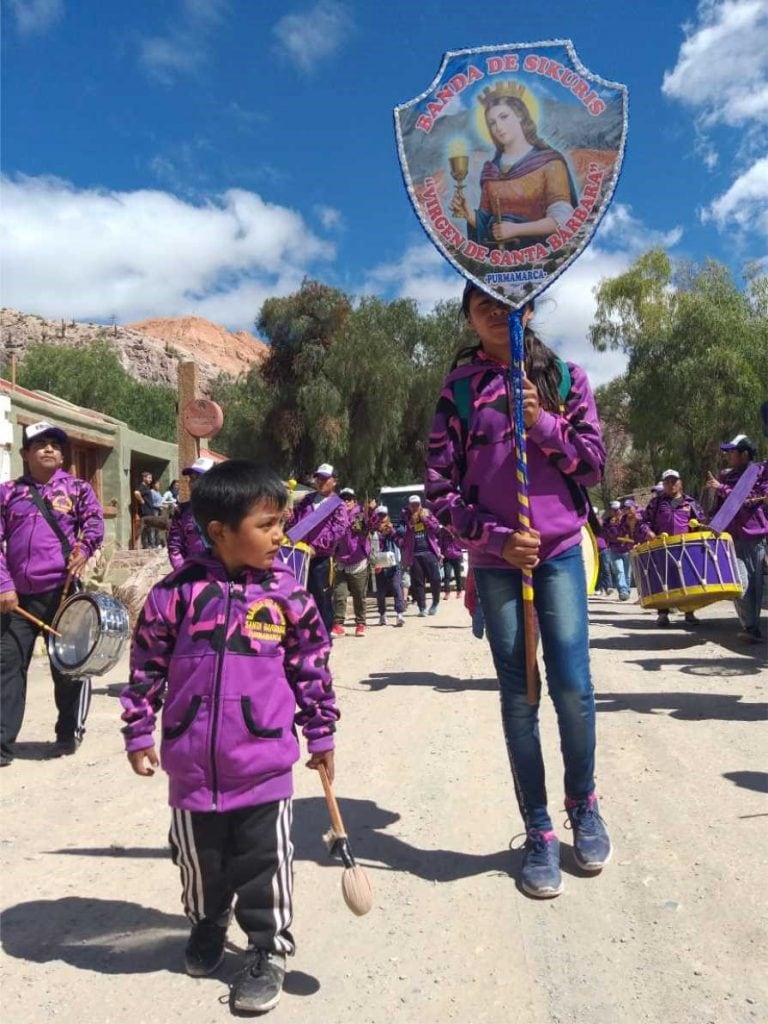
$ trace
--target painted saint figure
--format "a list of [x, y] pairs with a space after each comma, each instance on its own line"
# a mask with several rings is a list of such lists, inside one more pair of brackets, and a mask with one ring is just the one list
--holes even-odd
[[525, 99], [528, 90], [513, 82], [505, 82], [483, 91], [479, 98], [484, 110], [485, 123], [495, 147], [494, 157], [483, 165], [480, 178], [481, 193], [479, 209], [470, 209], [462, 190], [457, 190], [451, 205], [453, 217], [466, 220], [468, 238], [490, 248], [522, 248], [543, 240], [568, 221], [578, 202], [571, 174], [563, 156], [539, 138], [536, 125]]

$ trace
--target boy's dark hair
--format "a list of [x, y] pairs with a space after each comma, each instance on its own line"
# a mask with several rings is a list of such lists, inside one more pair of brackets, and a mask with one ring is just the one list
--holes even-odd
[[191, 495], [191, 508], [194, 518], [206, 535], [208, 525], [212, 520], [221, 522], [235, 530], [257, 502], [274, 505], [282, 511], [288, 503], [288, 492], [280, 477], [269, 467], [251, 460], [233, 459], [218, 464], [200, 477]]

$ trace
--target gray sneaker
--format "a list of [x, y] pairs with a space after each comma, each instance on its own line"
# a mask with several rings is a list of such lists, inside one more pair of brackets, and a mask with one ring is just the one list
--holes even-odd
[[599, 812], [598, 799], [593, 795], [581, 801], [566, 800], [566, 810], [573, 833], [574, 856], [577, 863], [584, 871], [599, 873], [612, 856], [612, 845], [602, 818]]
[[230, 996], [230, 1007], [233, 1012], [248, 1013], [264, 1013], [274, 1008], [280, 1000], [285, 974], [285, 954], [260, 949], [248, 948], [245, 954], [243, 968], [232, 978]]
[[559, 865], [560, 853], [560, 844], [554, 832], [543, 832], [533, 829], [528, 832], [524, 850], [524, 855], [520, 881], [521, 887], [528, 895], [538, 898], [550, 898], [559, 895], [564, 889]]

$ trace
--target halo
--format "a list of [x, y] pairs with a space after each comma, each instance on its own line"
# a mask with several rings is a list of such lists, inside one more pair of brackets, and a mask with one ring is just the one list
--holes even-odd
[[[534, 123], [537, 124], [539, 109], [538, 101], [532, 92], [513, 77], [507, 77], [499, 80], [490, 90], [483, 90], [484, 93], [489, 91], [496, 92], [499, 86], [512, 85], [513, 89], [499, 89], [500, 94], [506, 92], [510, 95], [515, 95], [523, 101]], [[492, 148], [495, 144], [488, 129], [485, 117], [485, 108], [480, 99], [480, 91], [474, 96], [477, 102], [474, 116], [476, 132]]]

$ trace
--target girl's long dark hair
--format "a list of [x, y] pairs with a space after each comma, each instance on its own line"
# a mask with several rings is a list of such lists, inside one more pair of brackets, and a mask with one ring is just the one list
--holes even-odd
[[[561, 375], [559, 360], [555, 353], [542, 341], [530, 327], [526, 326], [524, 333], [525, 361], [525, 373], [538, 390], [542, 407], [548, 411], [556, 413], [560, 411], [561, 403], [560, 393]], [[471, 361], [482, 348], [481, 344], [463, 347], [457, 354], [450, 369]], [[469, 321], [471, 295], [476, 292], [483, 294], [481, 289], [468, 281], [462, 297], [462, 314]], [[532, 299], [525, 307], [533, 310], [534, 304]]]

